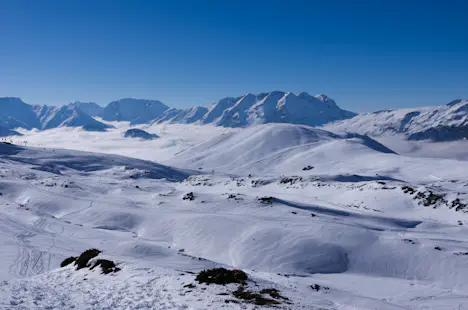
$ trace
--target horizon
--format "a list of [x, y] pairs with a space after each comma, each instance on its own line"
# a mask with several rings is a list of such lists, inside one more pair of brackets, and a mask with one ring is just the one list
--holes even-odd
[[424, 106], [441, 106], [457, 98], [468, 99], [468, 59], [466, 55], [468, 30], [464, 25], [464, 17], [468, 4], [457, 0], [446, 3], [426, 1], [423, 6], [398, 0], [390, 3], [331, 1], [294, 1], [287, 4], [278, 1], [222, 3], [210, 1], [176, 3], [145, 1], [95, 1], [66, 2], [51, 0], [36, 2], [21, 0], [2, 3], [4, 15], [0, 22], [0, 38], [7, 48], [1, 50], [0, 96], [20, 97], [25, 103], [56, 106], [76, 102], [95, 102], [101, 106], [120, 98], [142, 98], [161, 101], [168, 106], [180, 109], [208, 105], [222, 98], [239, 94], [266, 92], [279, 89], [294, 93], [325, 94], [336, 101], [341, 108], [359, 113]]
[[[184, 109], [188, 109], [196, 107], [207, 107], [218, 102], [220, 100], [227, 98], [239, 98], [251, 93], [247, 93], [237, 96], [226, 96], [218, 99], [210, 103], [203, 105], [192, 106], [180, 108], [172, 106], [158, 99], [129, 97], [112, 100], [106, 103], [101, 103], [94, 101], [81, 101], [77, 100], [62, 104], [52, 105], [47, 105], [56, 107], [79, 103], [96, 104], [101, 107], [104, 108], [111, 103], [117, 101], [129, 99], [135, 100], [158, 101], [165, 105], [169, 108]], [[351, 110], [343, 108], [334, 98], [329, 96], [326, 94], [316, 93], [318, 94], [312, 94], [305, 92], [310, 95], [316, 97], [322, 95], [324, 95], [330, 99], [335, 101], [339, 108], [352, 112], [359, 114], [371, 113], [383, 111], [388, 110], [395, 110], [407, 108], [419, 108], [435, 106], [441, 106], [446, 105], [454, 101], [460, 100], [464, 101], [468, 100], [468, 99], [464, 98], [456, 98], [445, 103], [441, 104], [421, 106], [408, 107], [404, 107], [391, 109], [385, 108], [378, 110], [367, 111], [361, 112]], [[31, 105], [45, 105], [43, 104], [38, 104], [31, 102], [29, 102], [20, 97], [8, 96], [0, 96], [0, 99], [5, 98], [11, 98], [20, 100], [24, 103]], [[274, 90], [266, 92], [260, 92], [263, 93], [269, 93], [277, 91], [282, 92], [286, 94], [291, 93], [297, 95], [302, 92], [297, 93], [280, 90]], [[254, 95], [258, 95], [259, 93], [254, 93]]]

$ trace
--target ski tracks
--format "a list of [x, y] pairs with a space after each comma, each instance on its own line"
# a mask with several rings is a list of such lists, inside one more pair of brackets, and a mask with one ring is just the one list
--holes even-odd
[[51, 253], [40, 250], [35, 246], [32, 243], [30, 239], [38, 235], [44, 236], [50, 234], [44, 230], [48, 221], [44, 218], [40, 218], [33, 223], [33, 229], [30, 231], [23, 231], [15, 235], [14, 238], [18, 248], [17, 251], [17, 256], [9, 270], [10, 274], [16, 277], [24, 277], [39, 274], [49, 270], [51, 261]]

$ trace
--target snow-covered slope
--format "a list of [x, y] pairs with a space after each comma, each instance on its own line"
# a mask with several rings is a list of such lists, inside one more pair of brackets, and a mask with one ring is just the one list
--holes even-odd
[[33, 110], [33, 106], [25, 103], [19, 98], [8, 97], [4, 97], [0, 99], [0, 126], [1, 126], [7, 129], [14, 129], [20, 127], [27, 129], [38, 128], [41, 126], [35, 112]]
[[324, 129], [339, 133], [346, 132], [354, 132], [373, 136], [392, 135], [398, 133], [405, 134], [409, 140], [415, 140], [430, 139], [434, 141], [448, 141], [468, 138], [468, 100], [455, 100], [444, 106], [394, 110], [388, 110], [371, 113], [361, 114], [351, 119], [344, 120], [325, 125]]
[[208, 108], [202, 107], [195, 107], [185, 110], [176, 109], [172, 108], [167, 110], [154, 122], [157, 123], [172, 123], [189, 124], [194, 123], [198, 121], [208, 112]]
[[[244, 143], [254, 154], [278, 155], [278, 145], [287, 159], [292, 153], [285, 151], [305, 148], [299, 153], [302, 162], [313, 161], [306, 171], [291, 165], [287, 173], [267, 176], [259, 171], [253, 175], [198, 174], [186, 179], [187, 171], [129, 158], [64, 150], [22, 147], [0, 143], [0, 223], [2, 250], [0, 265], [0, 305], [8, 309], [174, 309], [268, 309], [233, 296], [236, 285], [207, 285], [196, 282], [195, 277], [201, 270], [220, 266], [244, 270], [251, 277], [244, 289], [258, 291], [265, 288], [276, 288], [285, 298], [274, 309], [467, 309], [468, 236], [466, 162], [423, 159], [407, 161], [358, 136], [343, 138], [325, 131], [298, 125], [271, 124], [254, 127], [266, 141], [257, 147], [261, 140], [257, 136]], [[97, 270], [75, 270], [74, 266], [60, 268], [59, 264], [65, 257], [74, 256], [91, 247], [103, 250], [103, 258], [114, 260], [122, 271], [104, 276]], [[241, 152], [231, 148], [232, 156], [224, 159], [226, 167]], [[245, 139], [253, 135], [253, 127], [236, 132], [246, 132]], [[237, 143], [243, 138], [235, 134], [226, 138]], [[212, 145], [212, 156], [225, 150]]]
[[119, 100], [109, 103], [104, 109], [100, 115], [104, 121], [128, 121], [135, 124], [149, 123], [159, 117], [169, 108], [161, 102], [156, 100], [133, 99], [129, 98]]
[[[306, 166], [320, 161], [320, 157], [328, 156], [322, 152], [330, 145], [330, 157], [335, 157], [334, 149], [340, 152], [353, 152], [356, 156], [363, 152], [378, 153], [393, 153], [392, 151], [370, 138], [357, 135], [342, 137], [326, 131], [302, 125], [288, 124], [264, 124], [250, 127], [238, 132], [226, 133], [190, 148], [178, 154], [167, 162], [173, 165], [194, 169], [201, 168], [208, 170], [213, 169], [222, 171], [247, 174], [251, 172], [274, 173], [285, 171], [293, 167], [299, 170]], [[318, 153], [313, 156], [313, 152]]]
[[74, 104], [69, 104], [71, 105], [52, 108], [49, 108], [46, 114], [41, 119], [41, 129], [44, 130], [55, 128], [64, 127], [81, 127], [85, 130], [90, 131], [103, 131], [113, 126], [111, 126], [103, 123], [96, 120], [82, 111]]
[[76, 107], [86, 114], [92, 117], [95, 117], [100, 115], [104, 109], [104, 108], [93, 102], [81, 102], [77, 101], [69, 105]]
[[80, 109], [80, 106], [84, 107], [90, 114], [95, 107], [94, 104], [90, 104], [74, 103], [66, 106], [54, 107], [50, 106], [30, 105], [25, 103], [19, 98], [8, 98], [0, 98], [0, 127], [5, 128], [2, 135], [14, 135], [18, 133], [14, 131], [9, 132], [8, 130], [16, 128], [33, 129], [42, 129], [42, 130], [60, 127], [82, 127], [86, 130], [90, 130], [101, 131], [111, 127], [98, 121], [97, 121]]
[[324, 95], [312, 96], [304, 92], [297, 94], [275, 91], [270, 93], [262, 93], [257, 95], [249, 94], [236, 98], [228, 97], [221, 100], [207, 108], [200, 107], [187, 110], [169, 110], [160, 118], [156, 120], [156, 123], [188, 123], [213, 124], [217, 126], [232, 127], [245, 127], [256, 124], [271, 123], [284, 123], [303, 124], [313, 126], [321, 125], [333, 121], [345, 119], [355, 116], [355, 113], [340, 109], [333, 100]]

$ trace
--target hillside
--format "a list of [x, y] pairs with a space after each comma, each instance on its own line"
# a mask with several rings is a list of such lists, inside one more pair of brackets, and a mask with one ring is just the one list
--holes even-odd
[[390, 110], [361, 114], [351, 119], [344, 120], [325, 125], [324, 129], [339, 133], [348, 132], [352, 132], [374, 136], [387, 136], [397, 134], [404, 134], [410, 140], [422, 140], [427, 139], [435, 141], [450, 141], [468, 138], [468, 100], [455, 100], [445, 105], [434, 107], [427, 107], [410, 109]]
[[358, 156], [370, 153], [392, 154], [393, 152], [384, 146], [369, 138], [356, 135], [344, 137], [322, 130], [302, 125], [286, 124], [264, 124], [250, 127], [240, 131], [222, 134], [216, 137], [187, 149], [168, 161], [171, 165], [194, 169], [201, 168], [206, 171], [214, 170], [229, 173], [239, 173], [243, 174], [256, 173], [265, 173], [269, 174], [299, 171], [309, 165], [325, 165], [325, 158], [329, 156], [326, 161], [332, 160], [345, 154], [355, 154], [352, 156]]
[[[301, 162], [311, 161], [311, 167], [298, 168], [291, 164], [287, 173], [270, 175], [259, 160], [257, 173], [240, 175], [218, 173], [198, 174], [153, 163], [119, 156], [54, 149], [35, 148], [1, 144], [0, 228], [3, 254], [0, 271], [0, 302], [8, 308], [91, 309], [231, 309], [271, 309], [248, 297], [260, 292], [274, 302], [275, 309], [462, 309], [468, 300], [465, 295], [468, 245], [467, 234], [467, 186], [464, 176], [466, 162], [422, 159], [405, 160], [377, 145], [357, 136], [344, 138], [331, 133], [301, 125], [267, 124], [238, 131], [207, 150], [211, 158], [226, 167], [241, 152], [251, 148], [250, 157], [274, 155], [276, 164], [284, 164], [296, 150]], [[120, 271], [104, 275], [98, 268], [77, 270], [75, 265], [60, 267], [62, 261], [92, 248], [102, 251], [98, 258], [115, 261]], [[195, 280], [201, 272], [216, 267], [245, 271], [248, 276], [245, 284], [208, 285]], [[228, 141], [238, 143], [242, 150], [223, 149]], [[222, 160], [219, 154], [230, 151], [233, 156]], [[268, 139], [255, 148], [263, 138]]]

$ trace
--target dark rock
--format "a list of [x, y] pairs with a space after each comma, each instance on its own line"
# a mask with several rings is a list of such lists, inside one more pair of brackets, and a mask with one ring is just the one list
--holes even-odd
[[100, 266], [103, 274], [108, 274], [112, 272], [117, 272], [121, 270], [122, 269], [118, 268], [114, 262], [109, 260], [103, 259], [98, 259], [90, 269], [91, 270], [93, 270], [95, 267]]
[[246, 291], [243, 286], [239, 286], [237, 290], [233, 292], [233, 296], [234, 296], [239, 299], [245, 300], [256, 305], [271, 305], [280, 304], [280, 302], [263, 296], [261, 294], [249, 291]]
[[191, 193], [188, 193], [183, 196], [183, 200], [190, 200], [190, 201], [194, 200], [195, 197], [193, 192], [189, 192]]
[[75, 265], [77, 265], [77, 270], [88, 267], [90, 266], [88, 264], [91, 259], [97, 256], [101, 253], [101, 251], [96, 249], [89, 249], [82, 253], [75, 262]]
[[289, 300], [288, 298], [281, 295], [277, 289], [271, 288], [269, 289], [264, 289], [260, 291], [260, 294], [267, 294], [271, 296], [272, 298], [279, 299]]
[[318, 291], [323, 290], [321, 289], [325, 290], [329, 290], [329, 287], [321, 286], [317, 284], [314, 284], [310, 286], [313, 290]]
[[196, 280], [200, 283], [213, 284], [224, 285], [232, 283], [244, 284], [248, 278], [247, 274], [240, 270], [228, 270], [224, 268], [213, 268], [215, 269], [203, 270], [197, 275]]
[[76, 261], [77, 258], [75, 257], [69, 257], [65, 259], [65, 261], [64, 259], [60, 265], [60, 267], [64, 267]]
[[265, 196], [267, 197], [263, 197], [257, 198], [258, 201], [265, 204], [272, 204], [273, 202], [273, 197], [271, 197]]

